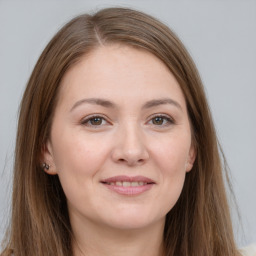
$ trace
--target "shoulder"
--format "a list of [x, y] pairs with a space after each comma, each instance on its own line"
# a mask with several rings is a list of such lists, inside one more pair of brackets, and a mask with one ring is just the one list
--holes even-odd
[[241, 254], [244, 256], [256, 256], [256, 244], [252, 244], [252, 245], [245, 247], [241, 249], [240, 250]]

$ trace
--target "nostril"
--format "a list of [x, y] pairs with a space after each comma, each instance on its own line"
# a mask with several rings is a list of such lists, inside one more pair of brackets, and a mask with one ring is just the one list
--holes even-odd
[[126, 160], [125, 158], [121, 158], [117, 160], [119, 161], [117, 162], [121, 163], [125, 163], [129, 165], [143, 164], [144, 163], [144, 159], [140, 159], [136, 160], [132, 159], [134, 160]]

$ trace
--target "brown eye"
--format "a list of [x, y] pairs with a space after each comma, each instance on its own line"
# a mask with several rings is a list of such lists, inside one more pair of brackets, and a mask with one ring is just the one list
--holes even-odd
[[107, 123], [106, 119], [100, 116], [92, 116], [90, 117], [89, 117], [81, 122], [82, 125], [90, 127], [94, 127], [96, 128], [97, 126], [101, 127], [99, 126], [103, 126], [107, 124]]
[[164, 116], [157, 116], [153, 117], [150, 121], [150, 123], [156, 126], [166, 126], [170, 125], [174, 123], [172, 119], [170, 117]]
[[102, 119], [101, 117], [94, 117], [89, 120], [87, 121], [91, 124], [89, 125], [101, 125], [103, 120]]
[[162, 125], [164, 122], [164, 118], [162, 117], [156, 117], [152, 119], [152, 123], [155, 125]]

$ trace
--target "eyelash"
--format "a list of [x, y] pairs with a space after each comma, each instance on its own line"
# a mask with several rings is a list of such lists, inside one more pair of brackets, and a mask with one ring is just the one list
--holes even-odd
[[87, 126], [97, 128], [101, 126], [101, 124], [99, 125], [95, 125], [88, 123], [90, 122], [94, 119], [98, 118], [105, 121], [106, 122], [108, 122], [105, 117], [98, 115], [93, 115], [86, 118], [87, 119], [82, 120], [81, 124]]
[[[98, 115], [92, 115], [94, 116], [90, 116], [85, 119], [81, 121], [81, 124], [87, 126], [92, 127], [97, 129], [98, 128], [102, 126], [102, 122], [105, 121], [107, 123], [109, 123], [104, 116]], [[174, 120], [169, 116], [161, 114], [159, 114], [151, 117], [149, 121], [152, 122], [154, 118], [159, 118], [165, 121], [165, 123], [163, 124], [157, 125], [152, 123], [152, 125], [162, 127], [160, 126], [165, 127], [174, 124], [175, 124]], [[98, 125], [94, 125], [91, 123], [89, 123], [93, 121], [93, 119], [97, 119], [96, 118], [100, 119], [101, 123]]]
[[159, 125], [151, 124], [157, 126], [161, 127], [159, 126], [165, 127], [176, 123], [174, 121], [170, 116], [161, 114], [158, 114], [153, 116], [150, 118], [150, 122], [151, 121], [156, 118], [162, 118], [160, 119], [165, 120], [165, 124]]

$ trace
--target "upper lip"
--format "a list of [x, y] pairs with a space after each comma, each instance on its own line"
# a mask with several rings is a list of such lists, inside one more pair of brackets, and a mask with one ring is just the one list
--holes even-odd
[[155, 184], [155, 182], [151, 179], [144, 176], [129, 176], [122, 175], [118, 176], [115, 176], [101, 180], [102, 183], [108, 183], [121, 181], [126, 182], [139, 182], [150, 183]]

